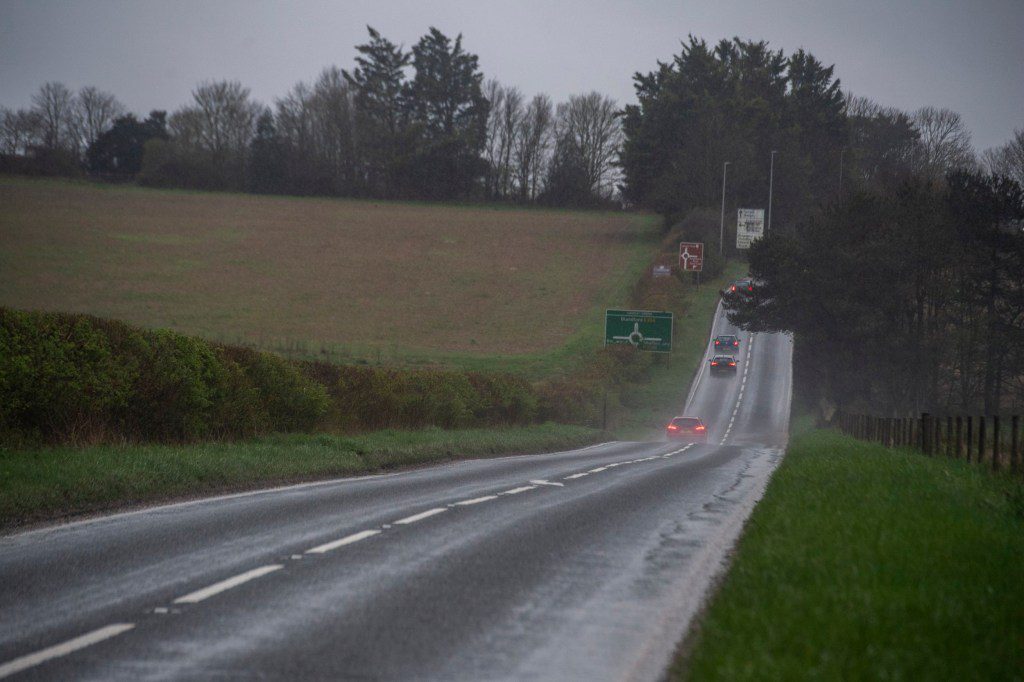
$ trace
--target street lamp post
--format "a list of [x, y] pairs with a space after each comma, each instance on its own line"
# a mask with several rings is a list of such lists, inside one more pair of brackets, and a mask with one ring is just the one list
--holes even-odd
[[720, 237], [720, 255], [722, 255], [724, 251], [724, 219], [725, 199], [726, 179], [727, 167], [732, 163], [726, 160], [723, 165], [722, 199], [721, 212]]
[[777, 153], [776, 149], [771, 151], [770, 174], [770, 179], [769, 198], [768, 211], [767, 230], [770, 231], [771, 229], [772, 207], [773, 189], [774, 159], [774, 158]]

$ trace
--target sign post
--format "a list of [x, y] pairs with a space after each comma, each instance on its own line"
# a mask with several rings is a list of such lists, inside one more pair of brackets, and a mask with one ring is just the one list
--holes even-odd
[[630, 345], [642, 351], [667, 353], [672, 351], [673, 317], [672, 312], [651, 311], [607, 310], [605, 324], [605, 345]]
[[752, 242], [762, 237], [764, 232], [764, 209], [742, 209], [738, 209], [737, 230], [736, 235], [737, 241], [736, 245], [737, 249], [749, 249]]

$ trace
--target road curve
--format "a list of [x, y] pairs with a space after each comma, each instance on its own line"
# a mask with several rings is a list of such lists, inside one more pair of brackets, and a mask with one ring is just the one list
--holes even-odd
[[[787, 437], [791, 384], [791, 340], [784, 335], [743, 334], [737, 377], [709, 377], [706, 361], [686, 401], [685, 411], [710, 421], [710, 444], [687, 446], [664, 442], [613, 442], [567, 452], [457, 462], [413, 471], [317, 483], [178, 504], [0, 537], [0, 678], [110, 680], [258, 678], [279, 679], [655, 679], [663, 674], [673, 650], [782, 453]], [[735, 332], [719, 309], [714, 333]]]

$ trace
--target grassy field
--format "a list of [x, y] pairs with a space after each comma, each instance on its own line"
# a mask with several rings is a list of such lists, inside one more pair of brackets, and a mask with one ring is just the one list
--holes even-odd
[[910, 451], [892, 451], [826, 431], [812, 430], [796, 437], [761, 502], [752, 515], [730, 571], [709, 608], [686, 656], [672, 670], [673, 679], [716, 680], [767, 679], [1009, 680], [1024, 678], [1024, 485], [959, 461], [931, 459]]
[[381, 431], [358, 436], [308, 435], [278, 435], [240, 443], [210, 443], [182, 446], [113, 446], [78, 448], [59, 447], [0, 452], [0, 529], [9, 529], [29, 523], [159, 501], [261, 487], [292, 482], [358, 474], [462, 458], [503, 454], [557, 451], [596, 442], [603, 437], [599, 431], [575, 426], [545, 424], [529, 427], [451, 431], [432, 429], [413, 431]]
[[553, 365], [576, 356], [572, 343], [599, 343], [604, 307], [621, 306], [658, 245], [657, 219], [625, 213], [521, 209], [171, 191], [1, 177], [0, 186], [0, 304], [18, 308], [82, 312], [280, 352], [290, 356], [344, 361], [366, 359], [398, 364], [434, 362], [479, 369], [492, 363], [518, 357], [521, 365], [554, 355]]

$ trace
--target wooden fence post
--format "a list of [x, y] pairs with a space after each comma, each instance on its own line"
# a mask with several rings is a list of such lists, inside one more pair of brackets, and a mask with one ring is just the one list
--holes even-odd
[[952, 416], [947, 416], [946, 421], [946, 453], [947, 457], [952, 458], [953, 454], [953, 420]]
[[933, 430], [933, 455], [942, 455], [942, 422], [940, 418], [933, 418], [934, 427]]
[[974, 444], [973, 429], [973, 416], [966, 416], [966, 462], [972, 462], [972, 453]]
[[1000, 467], [1000, 420], [999, 415], [993, 415], [993, 434], [992, 457], [992, 467], [993, 471], [998, 471]]
[[955, 419], [955, 447], [954, 458], [959, 459], [963, 454], [963, 442], [962, 438], [963, 432], [962, 428], [963, 424], [961, 415], [957, 415]]
[[1018, 472], [1019, 440], [1019, 415], [1013, 415], [1011, 418], [1011, 439], [1010, 466], [1011, 472], [1015, 474]]
[[932, 445], [931, 440], [932, 430], [931, 421], [931, 417], [929, 413], [925, 412], [921, 413], [920, 422], [920, 447], [924, 454], [928, 455], [932, 455], [931, 448]]
[[978, 433], [978, 454], [977, 463], [983, 463], [984, 461], [986, 445], [986, 418], [983, 414], [979, 416]]

